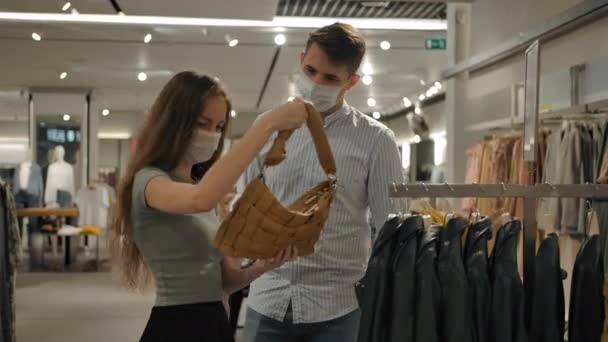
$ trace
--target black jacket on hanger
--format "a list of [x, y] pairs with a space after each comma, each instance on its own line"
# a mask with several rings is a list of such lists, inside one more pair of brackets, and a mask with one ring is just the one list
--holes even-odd
[[441, 341], [450, 342], [460, 342], [471, 341], [471, 316], [469, 312], [468, 283], [462, 257], [463, 256], [461, 242], [462, 235], [468, 223], [466, 219], [458, 217], [448, 221], [446, 228], [441, 231], [439, 256], [438, 259], [438, 275], [441, 287], [441, 303], [440, 318], [439, 322]]
[[410, 341], [439, 342], [439, 316], [441, 293], [441, 288], [436, 271], [439, 238], [442, 226], [433, 226], [425, 230], [419, 231], [418, 253], [416, 258], [415, 273], [415, 338]]
[[392, 216], [384, 224], [374, 244], [366, 273], [363, 279], [357, 284], [356, 289], [361, 311], [361, 315], [358, 338], [358, 342], [386, 342], [388, 338], [389, 325], [390, 319], [390, 299], [392, 283], [391, 270], [391, 266], [392, 254], [397, 241], [396, 236], [399, 227], [403, 221], [402, 216]]
[[469, 228], [466, 240], [464, 258], [465, 267], [469, 288], [469, 295], [472, 330], [472, 342], [488, 342], [488, 337], [489, 316], [491, 301], [491, 293], [488, 263], [488, 254], [487, 241], [492, 238], [491, 225], [491, 221], [487, 217], [474, 224]]
[[424, 223], [422, 217], [417, 215], [406, 218], [397, 231], [397, 244], [393, 256], [392, 268], [393, 278], [392, 295], [389, 301], [392, 303], [390, 332], [388, 341], [395, 342], [410, 341], [414, 341], [415, 315], [415, 284], [414, 280], [417, 249], [418, 242], [417, 240], [418, 232], [424, 228]]
[[502, 226], [496, 234], [494, 250], [490, 259], [491, 297], [491, 302], [489, 318], [489, 341], [496, 342], [526, 342], [527, 336], [525, 322], [525, 295], [523, 285], [518, 271], [517, 258], [517, 250], [518, 240], [521, 229], [521, 222], [517, 220], [511, 220]]
[[539, 342], [564, 342], [564, 336], [565, 320], [564, 297], [562, 274], [560, 266], [560, 252], [557, 234], [551, 233], [542, 241], [535, 259], [534, 288], [532, 304], [532, 309], [530, 327], [530, 341]]
[[602, 262], [601, 263], [600, 241], [598, 235], [594, 235], [584, 241], [577, 255], [573, 271], [570, 297], [568, 341], [573, 342], [600, 341], [602, 333], [604, 318], [603, 282], [604, 282]]

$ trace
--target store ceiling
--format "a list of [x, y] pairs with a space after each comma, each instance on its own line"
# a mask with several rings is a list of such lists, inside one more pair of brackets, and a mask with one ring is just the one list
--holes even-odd
[[[9, 100], [11, 94], [17, 97], [20, 89], [66, 87], [72, 89], [93, 90], [93, 112], [99, 114], [104, 107], [116, 112], [140, 115], [147, 110], [162, 87], [173, 74], [182, 70], [194, 70], [218, 76], [226, 85], [239, 115], [248, 116], [267, 110], [286, 100], [291, 94], [290, 80], [297, 71], [297, 64], [309, 30], [303, 29], [282, 29], [288, 41], [280, 50], [265, 93], [261, 93], [277, 48], [273, 40], [278, 30], [274, 28], [247, 28], [152, 26], [131, 27], [95, 24], [0, 23], [0, 76], [0, 115], [0, 119], [15, 116], [8, 111], [20, 111], [19, 115], [25, 115], [27, 108], [20, 100]], [[428, 85], [439, 79], [440, 70], [446, 65], [447, 57], [444, 50], [424, 50], [425, 38], [445, 38], [445, 31], [402, 31], [368, 30], [363, 32], [367, 39], [369, 48], [366, 60], [373, 68], [373, 83], [369, 86], [359, 83], [349, 95], [349, 101], [363, 111], [393, 112], [401, 108], [403, 95], [413, 98], [428, 89]], [[164, 0], [117, 0], [122, 10], [128, 15], [184, 16], [268, 20], [288, 7], [309, 2], [309, 6], [322, 6], [325, 1], [267, 0], [255, 0], [255, 6], [242, 7], [252, 2], [245, 0], [172, 1], [169, 6]], [[65, 1], [5, 0], [0, 3], [0, 11], [60, 13]], [[412, 14], [435, 18], [444, 16], [443, 4], [425, 2], [420, 4], [398, 1], [388, 1], [397, 14], [405, 6], [419, 6]], [[115, 10], [109, 0], [74, 0], [70, 3], [81, 13], [114, 14]], [[384, 39], [392, 43], [389, 51], [382, 50], [379, 46]], [[366, 100], [373, 96], [378, 103], [376, 107], [369, 107]], [[140, 72], [147, 73], [147, 80], [141, 83], [137, 77]], [[237, 47], [228, 47], [229, 39], [239, 39]], [[34, 31], [42, 37], [42, 41], [34, 41], [31, 36]], [[149, 32], [153, 39], [147, 44], [142, 41]], [[59, 77], [62, 72], [68, 73], [64, 80]], [[346, 0], [335, 0], [339, 2], [354, 2]], [[337, 15], [326, 10], [327, 15]]]

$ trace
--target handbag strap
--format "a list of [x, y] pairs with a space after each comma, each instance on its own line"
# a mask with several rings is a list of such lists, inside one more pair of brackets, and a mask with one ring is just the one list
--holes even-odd
[[[336, 176], [336, 167], [334, 158], [328, 141], [320, 114], [311, 104], [306, 103], [305, 105], [308, 112], [307, 126], [312, 136], [318, 158], [322, 167], [327, 175]], [[273, 144], [265, 158], [264, 165], [265, 167], [278, 165], [285, 159], [286, 155], [285, 145], [294, 130], [288, 130], [284, 131], [280, 131], [275, 139]]]

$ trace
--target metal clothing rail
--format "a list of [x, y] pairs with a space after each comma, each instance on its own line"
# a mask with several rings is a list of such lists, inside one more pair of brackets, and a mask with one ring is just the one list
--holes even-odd
[[503, 184], [434, 184], [430, 185], [424, 184], [397, 184], [393, 183], [390, 187], [389, 193], [391, 198], [464, 198], [468, 197], [483, 198], [518, 197], [524, 199], [523, 236], [523, 252], [525, 303], [526, 322], [529, 322], [534, 284], [534, 263], [536, 252], [537, 226], [536, 217], [536, 199], [541, 198], [608, 198], [608, 185], [600, 184], [567, 184], [555, 185], [547, 184], [525, 185]]

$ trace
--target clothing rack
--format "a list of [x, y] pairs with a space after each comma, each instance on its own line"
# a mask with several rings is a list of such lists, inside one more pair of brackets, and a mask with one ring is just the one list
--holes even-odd
[[530, 316], [534, 282], [534, 261], [536, 253], [537, 225], [536, 218], [536, 200], [540, 198], [584, 198], [588, 199], [601, 198], [608, 198], [608, 185], [598, 184], [563, 184], [559, 185], [545, 184], [527, 185], [505, 184], [435, 184], [431, 185], [423, 184], [394, 184], [390, 185], [390, 198], [466, 198], [470, 197], [483, 198], [510, 197], [518, 197], [524, 199], [523, 231], [523, 255], [524, 273], [523, 278], [526, 308], [526, 321]]

